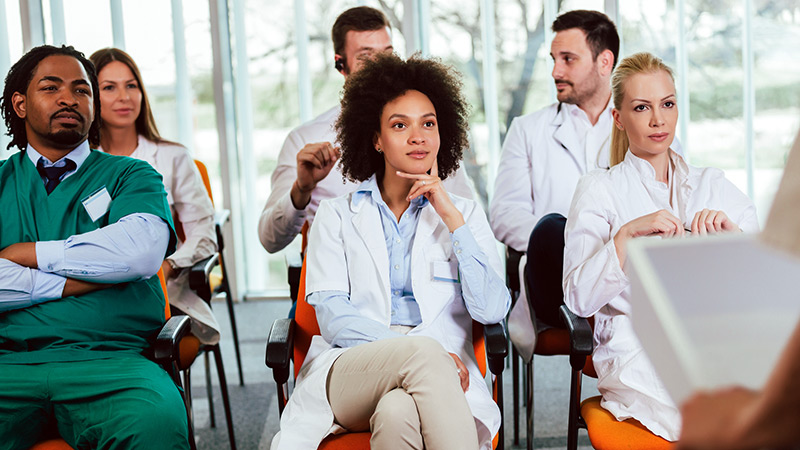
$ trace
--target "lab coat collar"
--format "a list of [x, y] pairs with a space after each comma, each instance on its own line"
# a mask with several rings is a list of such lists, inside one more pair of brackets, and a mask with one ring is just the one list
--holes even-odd
[[[389, 288], [389, 256], [382, 230], [380, 212], [371, 195], [372, 191], [369, 187], [373, 185], [377, 189], [374, 175], [362, 184], [357, 191], [350, 195], [350, 207], [353, 214], [351, 221], [359, 236], [364, 242], [379, 274], [381, 285]], [[371, 203], [375, 204], [375, 208], [363, 207]], [[388, 289], [384, 296], [388, 298]]]
[[155, 161], [155, 155], [159, 146], [154, 142], [150, 141], [143, 136], [138, 134], [138, 142], [137, 147], [131, 155], [133, 158], [134, 154], [138, 159], [142, 159], [148, 161]]
[[[373, 175], [361, 184], [353, 194], [351, 200], [351, 211], [356, 212], [361, 208], [361, 204], [365, 197], [370, 197], [376, 205], [385, 204], [380, 192], [380, 188], [377, 181], [377, 176]], [[411, 205], [416, 208], [423, 208], [429, 204], [429, 201], [424, 196], [420, 196], [411, 201]]]
[[[625, 155], [624, 161], [634, 169], [641, 176], [642, 180], [648, 183], [655, 182], [656, 178], [655, 170], [651, 164], [644, 159], [637, 156], [628, 150]], [[688, 179], [689, 170], [688, 166], [682, 157], [676, 152], [671, 149], [669, 150], [669, 157], [674, 167], [674, 174], [675, 180], [682, 181]]]
[[579, 156], [579, 150], [578, 141], [574, 125], [568, 116], [568, 105], [559, 102], [556, 115], [551, 123], [555, 128], [553, 135], [555, 140], [565, 149], [570, 152], [582, 168], [583, 164], [583, 158]]

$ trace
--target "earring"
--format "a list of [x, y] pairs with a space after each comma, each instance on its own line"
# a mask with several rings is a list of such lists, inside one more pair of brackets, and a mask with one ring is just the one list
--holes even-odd
[[382, 153], [382, 150], [380, 146], [376, 146], [376, 149], [378, 153]]

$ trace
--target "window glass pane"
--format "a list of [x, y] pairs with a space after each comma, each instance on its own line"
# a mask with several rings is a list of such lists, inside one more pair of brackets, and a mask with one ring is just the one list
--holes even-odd
[[536, 111], [548, 105], [553, 101], [550, 96], [551, 77], [547, 62], [549, 58], [549, 50], [545, 41], [545, 32], [551, 25], [544, 22], [542, 1], [531, 0], [523, 2], [515, 0], [498, 0], [496, 6], [497, 21], [496, 25], [499, 110], [501, 125], [501, 141], [514, 117]]
[[635, 0], [621, 3], [620, 22], [617, 26], [621, 37], [620, 59], [638, 52], [649, 52], [659, 57], [672, 68], [676, 70], [676, 51], [678, 24], [674, 2], [666, 0]]
[[[559, 13], [563, 13], [572, 10], [584, 9], [585, 10], [591, 10], [604, 11], [604, 0], [563, 0], [559, 2], [560, 4]], [[626, 3], [628, 0], [623, 1], [619, 1], [620, 5]]]
[[480, 0], [469, 0], [458, 2], [431, 2], [430, 55], [438, 57], [461, 73], [463, 82], [462, 93], [472, 108], [470, 119], [470, 136], [471, 148], [464, 151], [462, 166], [467, 170], [484, 205], [487, 205], [487, 164], [489, 164], [488, 139], [488, 127], [486, 123], [482, 82], [483, 78], [483, 47], [481, 31]]
[[[0, 46], [4, 46], [0, 50], [0, 52], [4, 52], [8, 59], [4, 61], [0, 61], [0, 75], [4, 81], [11, 65], [15, 63], [22, 55], [22, 42], [21, 21], [18, 2], [14, 0], [5, 0], [5, 9], [0, 20], [6, 20], [4, 24], [7, 32], [7, 36], [0, 36]], [[10, 141], [9, 137], [5, 135], [6, 129], [3, 123], [3, 131], [0, 135], [0, 160], [6, 159], [16, 152], [16, 147], [10, 150], [5, 150]]]
[[[110, 13], [110, 4], [108, 0], [63, 0], [64, 23], [67, 43], [83, 53], [88, 57], [91, 53], [100, 48], [111, 46], [113, 42]], [[50, 22], [50, 13], [48, 7], [45, 11], [47, 42], [52, 42], [52, 36]]]
[[755, 161], [754, 198], [761, 221], [765, 220], [784, 167], [785, 161], [800, 124], [800, 59], [788, 55], [797, 55], [797, 50], [800, 46], [800, 6], [795, 2], [780, 2], [760, 0], [754, 2], [755, 17], [752, 24], [754, 61], [753, 71], [755, 91], [754, 143]]
[[692, 164], [700, 167], [709, 166], [725, 169], [727, 177], [745, 193], [747, 189], [745, 166], [744, 130], [742, 94], [742, 21], [743, 13], [742, 2], [738, 0], [726, 0], [714, 2], [692, 0], [686, 2], [686, 41], [688, 61], [688, 82], [690, 98], [689, 108], [683, 108], [680, 114], [690, 114], [687, 153]]
[[[171, 3], [161, 0], [125, 0], [122, 4], [123, 10], [125, 37], [125, 51], [131, 55], [142, 73], [143, 83], [146, 87], [157, 126], [161, 135], [168, 140], [178, 140], [177, 112], [175, 98], [175, 88], [176, 76], [175, 69]], [[184, 145], [191, 147], [191, 143], [180, 142]]]
[[[9, 54], [9, 63], [12, 64], [18, 60], [23, 54], [23, 46], [21, 20], [19, 2], [15, 0], [5, 0], [6, 25], [8, 34], [8, 38], [7, 42]], [[6, 76], [4, 72], [3, 79]], [[7, 73], [7, 68], [5, 68]]]
[[183, 14], [187, 61], [191, 87], [192, 102], [191, 109], [193, 130], [192, 141], [184, 144], [192, 151], [195, 158], [201, 160], [208, 168], [216, 208], [222, 208], [223, 192], [219, 160], [220, 156], [213, 88], [213, 59], [208, 2], [184, 2]]
[[[276, 166], [279, 153], [284, 141], [290, 130], [300, 124], [298, 90], [298, 65], [297, 61], [294, 8], [294, 2], [273, 2], [266, 9], [262, 0], [245, 0], [246, 19], [248, 67], [251, 88], [253, 131], [253, 164], [244, 165], [250, 173], [242, 178], [255, 180], [255, 186], [241, 186], [245, 207], [259, 212], [263, 210], [271, 190], [271, 176]], [[256, 223], [246, 226], [245, 245], [248, 275], [247, 291], [252, 293], [275, 290], [286, 291], [288, 287], [286, 276], [285, 251], [272, 255], [268, 254], [256, 239]], [[299, 253], [299, 239], [290, 248]], [[317, 58], [318, 54], [309, 51], [310, 57]]]

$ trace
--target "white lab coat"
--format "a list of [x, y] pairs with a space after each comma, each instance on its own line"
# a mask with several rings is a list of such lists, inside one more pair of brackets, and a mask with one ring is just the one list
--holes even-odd
[[[671, 441], [677, 440], [680, 433], [680, 414], [663, 386], [635, 334], [631, 323], [630, 282], [620, 265], [613, 239], [620, 227], [634, 219], [664, 209], [670, 210], [689, 229], [695, 213], [705, 208], [721, 210], [745, 232], [756, 232], [758, 227], [755, 209], [750, 199], [725, 178], [721, 170], [710, 168], [689, 167], [680, 156], [671, 152], [674, 168], [672, 193], [666, 184], [656, 181], [654, 168], [646, 161], [628, 152], [623, 162], [607, 171], [595, 171], [582, 178], [576, 190], [565, 230], [564, 283], [565, 304], [576, 314], [583, 317], [595, 316], [593, 363], [598, 375], [598, 388], [603, 398], [601, 405], [621, 421], [633, 417], [654, 433]], [[675, 199], [670, 207], [670, 194]]]
[[[179, 242], [177, 251], [167, 257], [181, 268], [189, 268], [197, 262], [214, 254], [217, 250], [213, 205], [193, 159], [185, 147], [168, 143], [155, 143], [139, 135], [138, 145], [130, 157], [148, 162], [162, 175], [168, 201], [175, 224], [180, 223], [184, 230], [185, 241]], [[213, 345], [219, 341], [219, 325], [210, 307], [189, 288], [189, 270], [185, 270], [177, 276], [167, 281], [167, 287], [170, 304], [178, 308], [192, 318], [192, 332], [203, 343]]]
[[[610, 137], [613, 126], [612, 105], [610, 101], [594, 126], [590, 125], [584, 111], [572, 104], [556, 103], [540, 110], [514, 119], [507, 133], [495, 183], [495, 191], [490, 207], [490, 219], [493, 232], [502, 243], [518, 251], [526, 252], [531, 232], [541, 218], [549, 213], [558, 213], [566, 217], [575, 189], [581, 176], [595, 169], [609, 167], [609, 153]], [[527, 302], [517, 302], [509, 315], [509, 330], [510, 338], [526, 362], [532, 358], [536, 340], [536, 334]], [[524, 281], [524, 268], [528, 258], [524, 254], [519, 263], [521, 298], [527, 298]], [[679, 153], [683, 153], [677, 139], [672, 146]]]
[[[337, 146], [334, 125], [339, 115], [341, 107], [337, 105], [314, 119], [292, 130], [287, 137], [279, 154], [277, 164], [271, 178], [271, 192], [264, 209], [261, 214], [258, 226], [259, 237], [264, 248], [271, 253], [277, 252], [288, 246], [297, 235], [306, 221], [312, 224], [321, 200], [345, 195], [355, 191], [360, 184], [344, 179], [339, 164], [336, 164], [327, 177], [320, 181], [313, 190], [309, 204], [302, 210], [297, 210], [291, 200], [290, 192], [297, 175], [297, 155], [307, 143], [330, 142]], [[444, 186], [448, 192], [467, 198], [474, 198], [472, 184], [462, 166], [457, 172], [444, 181]]]
[[[389, 260], [378, 207], [371, 196], [364, 197], [357, 203], [353, 203], [351, 195], [321, 202], [316, 221], [311, 228], [308, 248], [306, 293], [334, 290], [349, 292], [351, 303], [366, 317], [391, 326], [391, 299], [389, 277]], [[454, 270], [457, 266], [449, 231], [431, 206], [422, 209], [412, 249], [411, 263], [413, 292], [420, 308], [422, 323], [407, 334], [433, 337], [449, 352], [458, 354], [470, 372], [470, 387], [465, 394], [476, 421], [481, 449], [490, 449], [492, 439], [499, 429], [501, 417], [477, 365], [472, 345], [472, 321], [462, 297], [460, 283], [434, 281], [432, 275], [433, 262], [448, 260]], [[347, 349], [332, 347], [320, 334], [313, 339], [297, 380], [295, 389], [281, 419], [281, 430], [273, 440], [271, 449], [314, 450], [327, 434], [342, 430], [333, 422], [333, 415], [326, 394], [326, 382], [329, 370], [337, 357]], [[454, 204], [460, 211], [482, 251], [487, 255], [490, 266], [498, 274], [502, 273], [502, 267], [494, 239], [483, 211], [475, 201], [451, 195]], [[498, 322], [503, 319], [504, 314], [493, 319]]]
[[578, 116], [585, 113], [574, 105], [557, 103], [530, 114], [518, 117], [513, 120], [506, 137], [495, 183], [495, 190], [490, 209], [491, 226], [498, 240], [518, 251], [527, 252], [529, 237], [536, 223], [546, 214], [553, 213], [567, 215], [574, 190], [581, 176], [592, 170], [609, 167], [609, 141], [613, 123], [610, 103], [602, 113], [594, 127], [585, 134], [585, 138], [580, 137], [576, 122], [584, 118]]

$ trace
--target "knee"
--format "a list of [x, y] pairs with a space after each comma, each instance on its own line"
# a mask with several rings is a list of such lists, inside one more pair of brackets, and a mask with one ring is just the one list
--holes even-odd
[[450, 355], [439, 342], [432, 338], [423, 336], [410, 336], [404, 341], [406, 361], [413, 363], [416, 370], [435, 373], [445, 368], [452, 369], [454, 362]]
[[380, 399], [370, 420], [371, 429], [374, 431], [376, 426], [391, 427], [406, 423], [406, 426], [419, 427], [419, 415], [416, 404], [412, 396], [403, 390], [398, 388], [388, 392]]
[[[120, 443], [119, 447], [110, 444], [109, 448], [144, 449], [160, 448], [167, 449], [188, 449], [188, 422], [185, 408], [177, 390], [171, 395], [160, 398], [153, 398], [147, 399], [148, 406], [142, 409], [132, 408], [118, 415], [108, 426], [114, 428], [103, 434], [110, 442]], [[106, 448], [100, 444], [98, 447]]]
[[542, 217], [531, 233], [528, 249], [528, 263], [535, 262], [543, 258], [556, 258], [559, 256], [563, 257], [564, 237], [566, 218], [560, 214], [556, 213], [552, 213]]

